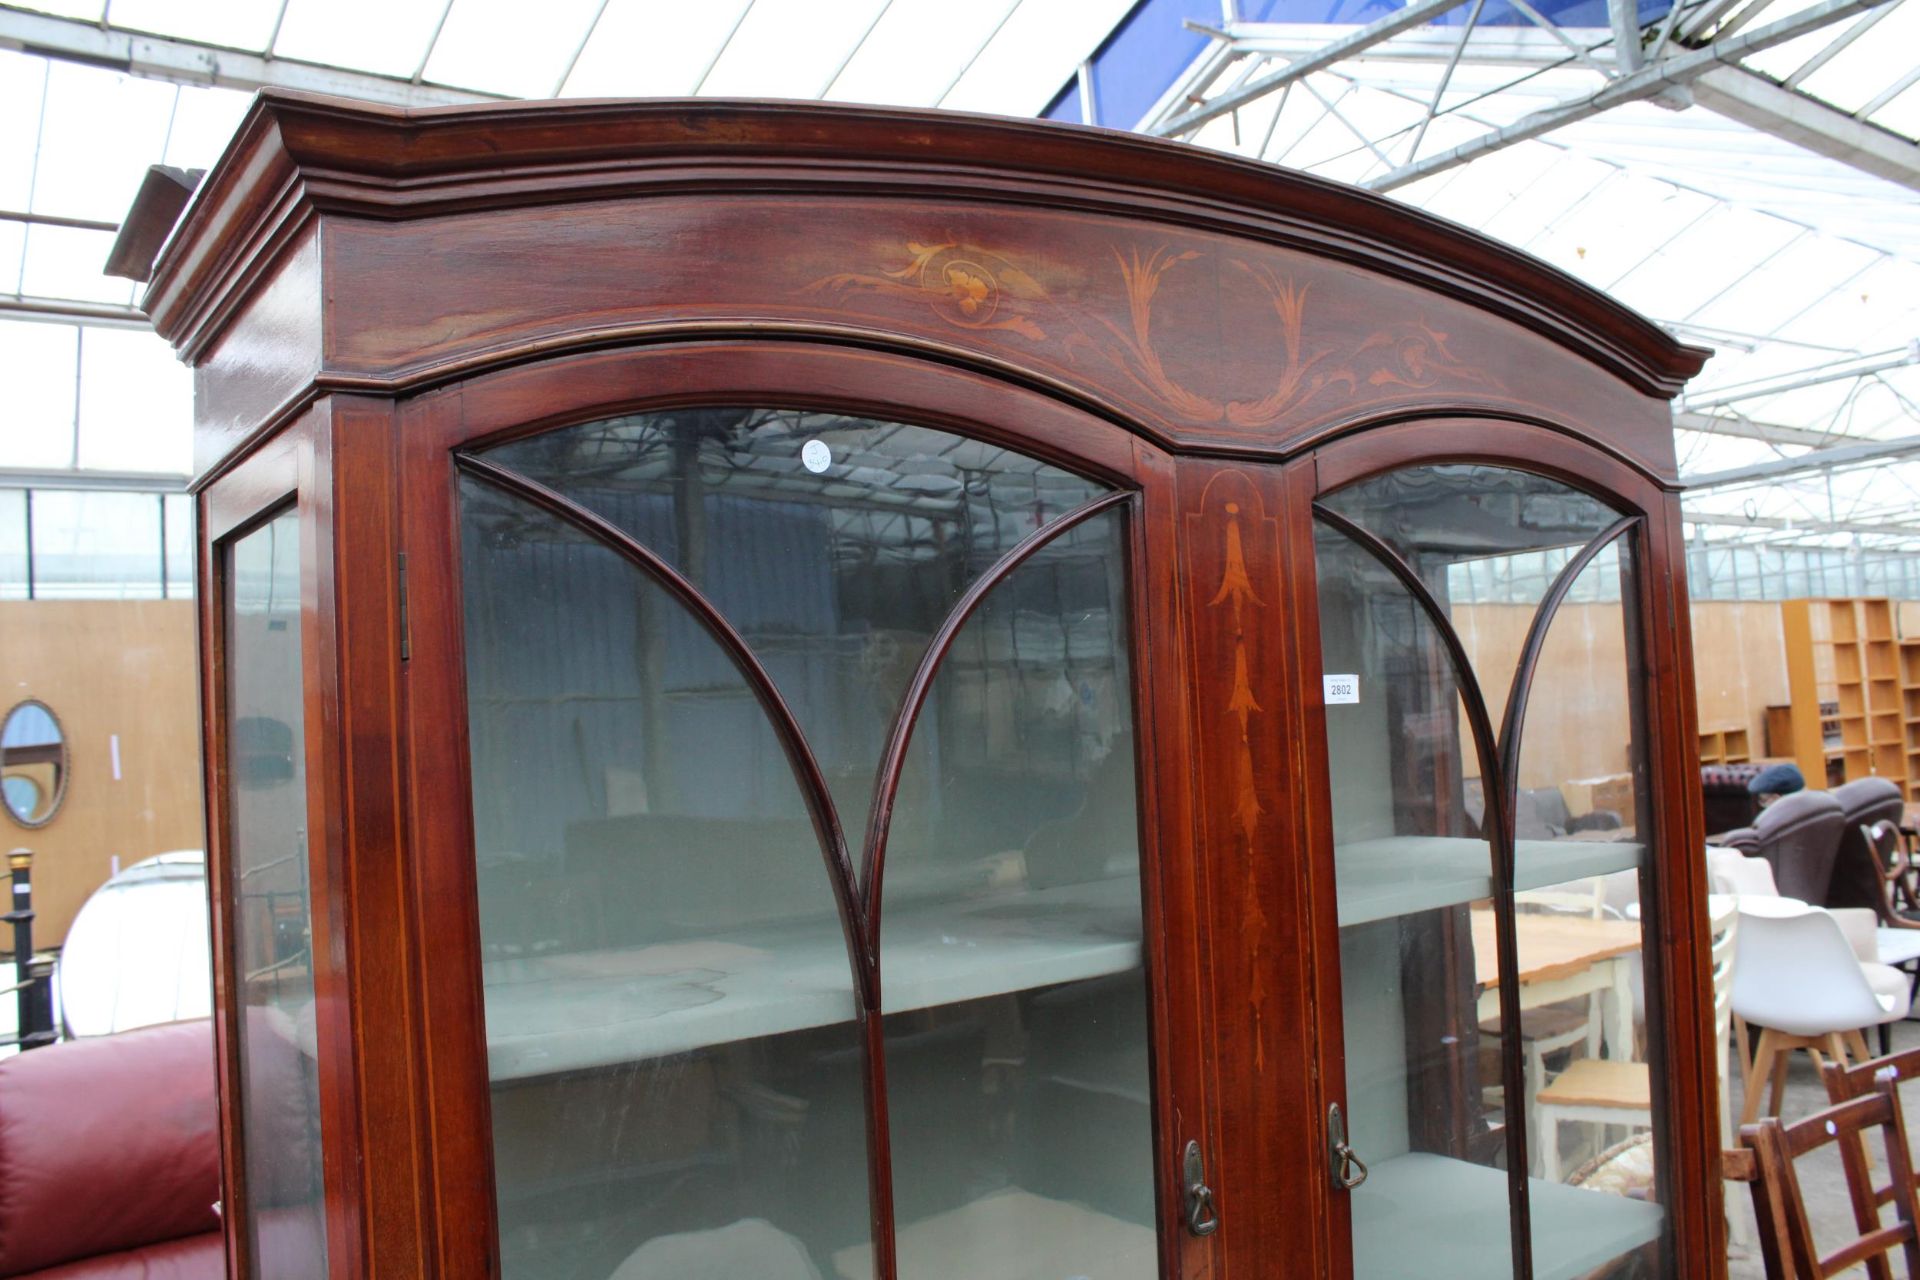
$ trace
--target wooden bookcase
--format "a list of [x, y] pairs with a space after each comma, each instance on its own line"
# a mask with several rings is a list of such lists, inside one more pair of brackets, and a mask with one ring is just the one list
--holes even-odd
[[1909, 767], [1916, 743], [1908, 721], [1909, 712], [1920, 713], [1905, 694], [1906, 660], [1896, 636], [1893, 603], [1886, 599], [1828, 598], [1784, 601], [1782, 611], [1791, 703], [1792, 755], [1812, 786], [1828, 786], [1872, 776], [1886, 778], [1905, 788], [1915, 771]]
[[1898, 643], [1897, 654], [1899, 669], [1900, 718], [1904, 769], [1904, 794], [1909, 803], [1920, 802], [1920, 635], [1904, 636]]
[[1749, 728], [1740, 725], [1725, 724], [1711, 727], [1702, 726], [1698, 732], [1699, 752], [1701, 764], [1737, 764], [1750, 762], [1753, 758]]

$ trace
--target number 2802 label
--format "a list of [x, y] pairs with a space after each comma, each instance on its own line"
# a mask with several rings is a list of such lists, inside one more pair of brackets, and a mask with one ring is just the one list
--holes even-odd
[[1357, 704], [1360, 700], [1357, 674], [1324, 674], [1323, 678], [1324, 692], [1324, 701], [1327, 705], [1346, 704]]

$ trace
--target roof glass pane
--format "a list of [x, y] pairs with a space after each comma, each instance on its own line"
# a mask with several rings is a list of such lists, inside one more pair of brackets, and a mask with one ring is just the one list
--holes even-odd
[[40, 225], [26, 228], [20, 293], [42, 298], [130, 304], [134, 287], [131, 282], [106, 276], [103, 271], [114, 237], [113, 233]]
[[29, 0], [19, 6], [33, 11], [97, 22], [103, 17], [105, 0]]
[[749, 10], [701, 88], [704, 95], [812, 99], [821, 95], [880, 13], [886, 0], [844, 0], [827, 6], [812, 0], [759, 0]]
[[894, 0], [831, 87], [828, 94], [836, 100], [930, 106], [937, 102], [1013, 9], [1019, 0], [979, 0], [957, 7], [948, 0]]
[[1557, 162], [1544, 170], [1496, 215], [1483, 224], [1482, 230], [1511, 244], [1528, 249], [1598, 187], [1618, 172], [1614, 167], [1572, 152], [1562, 152]]
[[1862, 351], [1881, 350], [1904, 345], [1920, 334], [1920, 265], [1895, 258], [1882, 258], [1863, 274], [1847, 279], [1842, 286], [1781, 328], [1781, 336], [1819, 343], [1838, 343]]
[[192, 382], [190, 371], [176, 359], [167, 343], [152, 332], [95, 328], [84, 330], [80, 364], [78, 465], [83, 468], [186, 474], [191, 470]]
[[173, 118], [163, 163], [183, 168], [210, 169], [228, 143], [251, 101], [251, 95], [231, 90], [193, 87], [183, 88]]
[[939, 104], [950, 109], [1032, 116], [1044, 109], [1053, 96], [1131, 6], [1131, 0], [1023, 0]]
[[1908, 89], [1869, 117], [1872, 122], [1909, 138], [1920, 137], [1920, 84]]
[[0, 488], [0, 599], [24, 599], [27, 595], [27, 561], [26, 552], [27, 535], [26, 489]]
[[1859, 110], [1912, 69], [1920, 46], [1920, 5], [1897, 3], [1831, 29], [1836, 36], [1885, 12], [1866, 34], [1850, 43], [1822, 67], [1805, 78], [1798, 86], [1801, 91], [1837, 105], [1850, 114]]
[[446, 0], [290, 0], [275, 48], [276, 55], [385, 74], [410, 77], [425, 59], [428, 43], [446, 7]]
[[193, 595], [195, 566], [194, 500], [190, 494], [178, 493], [164, 495], [164, 510], [165, 526], [163, 539], [166, 568], [166, 597], [171, 598], [189, 598]]
[[0, 320], [0, 385], [6, 386], [5, 429], [0, 431], [0, 467], [65, 468], [72, 464], [78, 329], [69, 325]]
[[157, 598], [160, 594], [161, 555], [159, 494], [41, 489], [34, 492], [31, 510], [35, 596], [39, 598]]
[[21, 279], [22, 254], [27, 224], [11, 221], [0, 221], [0, 293], [17, 294]]
[[173, 85], [66, 62], [50, 64], [38, 165], [34, 185], [32, 211], [118, 223], [129, 207], [148, 166], [162, 155], [177, 92]]
[[1644, 266], [1623, 280], [1612, 291], [1627, 304], [1662, 319], [1683, 320], [1735, 282], [1765, 257], [1803, 233], [1803, 229], [1767, 215], [1722, 204], [1659, 249]]
[[552, 93], [599, 7], [598, 0], [544, 0], [535, 13], [519, 0], [455, 0], [427, 63], [426, 81], [521, 97], [546, 97]]
[[34, 161], [39, 135], [39, 117], [47, 66], [45, 59], [0, 50], [0, 119], [7, 123], [0, 131], [0, 208], [23, 210], [28, 207]]
[[1725, 292], [1687, 319], [1704, 325], [1743, 329], [1757, 333], [1771, 333], [1819, 300], [1834, 284], [1869, 266], [1878, 256], [1869, 248], [1830, 237], [1813, 235], [1794, 242], [1759, 270], [1750, 272]]
[[563, 91], [569, 96], [605, 97], [624, 96], [679, 96], [689, 94], [719, 53], [747, 7], [748, 0], [719, 0], [695, 5], [661, 6], [653, 0], [611, 0], [581, 53]]
[[259, 51], [265, 49], [278, 17], [279, 5], [271, 0], [111, 0], [111, 22], [116, 26], [246, 50]]

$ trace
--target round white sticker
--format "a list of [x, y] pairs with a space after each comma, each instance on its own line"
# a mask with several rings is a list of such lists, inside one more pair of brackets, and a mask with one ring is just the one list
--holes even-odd
[[816, 474], [824, 472], [831, 466], [832, 458], [830, 447], [822, 440], [814, 439], [806, 442], [801, 451], [801, 459], [807, 470]]

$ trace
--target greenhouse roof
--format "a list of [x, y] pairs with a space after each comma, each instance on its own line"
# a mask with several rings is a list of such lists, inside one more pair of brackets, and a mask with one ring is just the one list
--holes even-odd
[[206, 168], [220, 152], [256, 86], [281, 85], [416, 105], [506, 97], [707, 95], [841, 99], [1072, 119], [1164, 134], [1378, 189], [1540, 255], [1717, 354], [1675, 410], [1682, 473], [1708, 482], [1685, 497], [1699, 541], [1920, 550], [1920, 145], [1920, 0], [1613, 0], [1420, 0], [1405, 6], [1369, 0], [1106, 0], [728, 0], [676, 5], [650, 0], [371, 0], [46, 0], [0, 10], [0, 349], [10, 393], [0, 437], [0, 483], [178, 484], [188, 465], [189, 380], [134, 308], [137, 286], [100, 274], [109, 244], [148, 165]]

